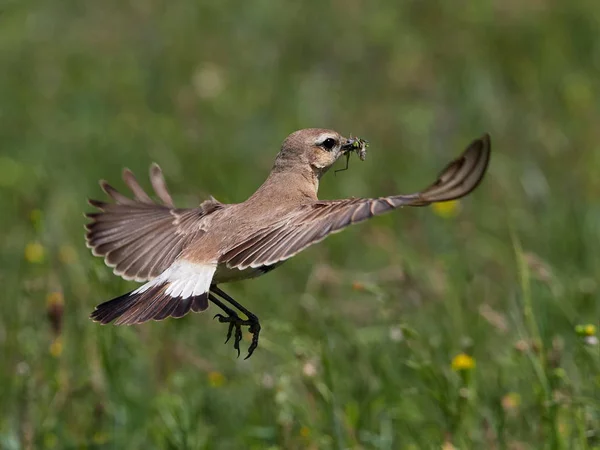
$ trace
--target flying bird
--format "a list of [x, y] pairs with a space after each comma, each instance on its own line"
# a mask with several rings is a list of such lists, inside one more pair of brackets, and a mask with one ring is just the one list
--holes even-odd
[[485, 174], [490, 157], [490, 138], [487, 134], [473, 141], [459, 157], [448, 164], [432, 185], [416, 193], [375, 198], [352, 198], [336, 200], [318, 200], [317, 193], [320, 179], [339, 158], [355, 153], [364, 159], [367, 141], [357, 138], [347, 138], [332, 130], [312, 128], [296, 131], [285, 139], [265, 182], [244, 203], [224, 204], [211, 197], [195, 208], [179, 208], [174, 205], [159, 165], [153, 164], [150, 169], [150, 180], [158, 201], [153, 200], [140, 185], [130, 170], [123, 170], [123, 179], [133, 194], [133, 198], [123, 195], [105, 181], [99, 183], [112, 202], [88, 200], [99, 211], [85, 214], [91, 220], [86, 226], [86, 242], [94, 255], [103, 257], [106, 264], [118, 275], [125, 279], [145, 283], [134, 290], [97, 306], [91, 315], [92, 319], [103, 324], [131, 325], [170, 317], [181, 318], [190, 311], [203, 312], [212, 303], [222, 311], [213, 316], [229, 326], [225, 343], [234, 335], [234, 347], [239, 357], [243, 326], [253, 335], [246, 358], [250, 357], [257, 347], [261, 328], [258, 317], [222, 290], [221, 284], [256, 277], [271, 271], [299, 252], [348, 226], [404, 206], [422, 206], [463, 197], [477, 187]]

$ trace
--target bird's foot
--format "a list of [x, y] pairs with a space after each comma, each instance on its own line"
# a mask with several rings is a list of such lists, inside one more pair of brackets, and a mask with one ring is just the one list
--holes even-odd
[[235, 312], [230, 311], [227, 317], [221, 314], [217, 314], [213, 317], [218, 319], [220, 323], [228, 323], [229, 326], [225, 342], [226, 344], [234, 333], [234, 348], [240, 357], [240, 343], [242, 339], [242, 327], [247, 325], [249, 331], [252, 335], [252, 341], [248, 349], [248, 355], [243, 359], [248, 359], [257, 347], [258, 346], [259, 336], [261, 328], [258, 318], [252, 314], [246, 319], [240, 318]]

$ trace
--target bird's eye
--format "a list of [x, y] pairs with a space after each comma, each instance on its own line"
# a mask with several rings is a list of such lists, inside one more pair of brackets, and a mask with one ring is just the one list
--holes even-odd
[[336, 144], [336, 140], [332, 138], [327, 138], [322, 142], [321, 146], [328, 150], [330, 150], [334, 148]]

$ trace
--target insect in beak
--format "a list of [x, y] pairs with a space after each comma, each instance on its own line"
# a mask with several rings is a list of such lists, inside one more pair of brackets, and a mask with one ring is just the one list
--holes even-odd
[[349, 165], [349, 161], [351, 153], [355, 152], [362, 162], [366, 159], [366, 149], [369, 145], [368, 141], [360, 138], [355, 138], [351, 137], [346, 144], [342, 146], [342, 151], [346, 158], [346, 166], [342, 169], [337, 169], [334, 173], [347, 170]]

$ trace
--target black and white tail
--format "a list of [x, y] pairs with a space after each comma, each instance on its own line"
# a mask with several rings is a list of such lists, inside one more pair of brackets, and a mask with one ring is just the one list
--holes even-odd
[[149, 320], [162, 320], [168, 317], [181, 318], [190, 311], [201, 312], [208, 308], [208, 293], [216, 267], [212, 264], [199, 264], [184, 260], [179, 260], [157, 277], [135, 290], [114, 299], [98, 305], [90, 317], [95, 321], [105, 324], [115, 321], [115, 325], [127, 325], [143, 323]]

